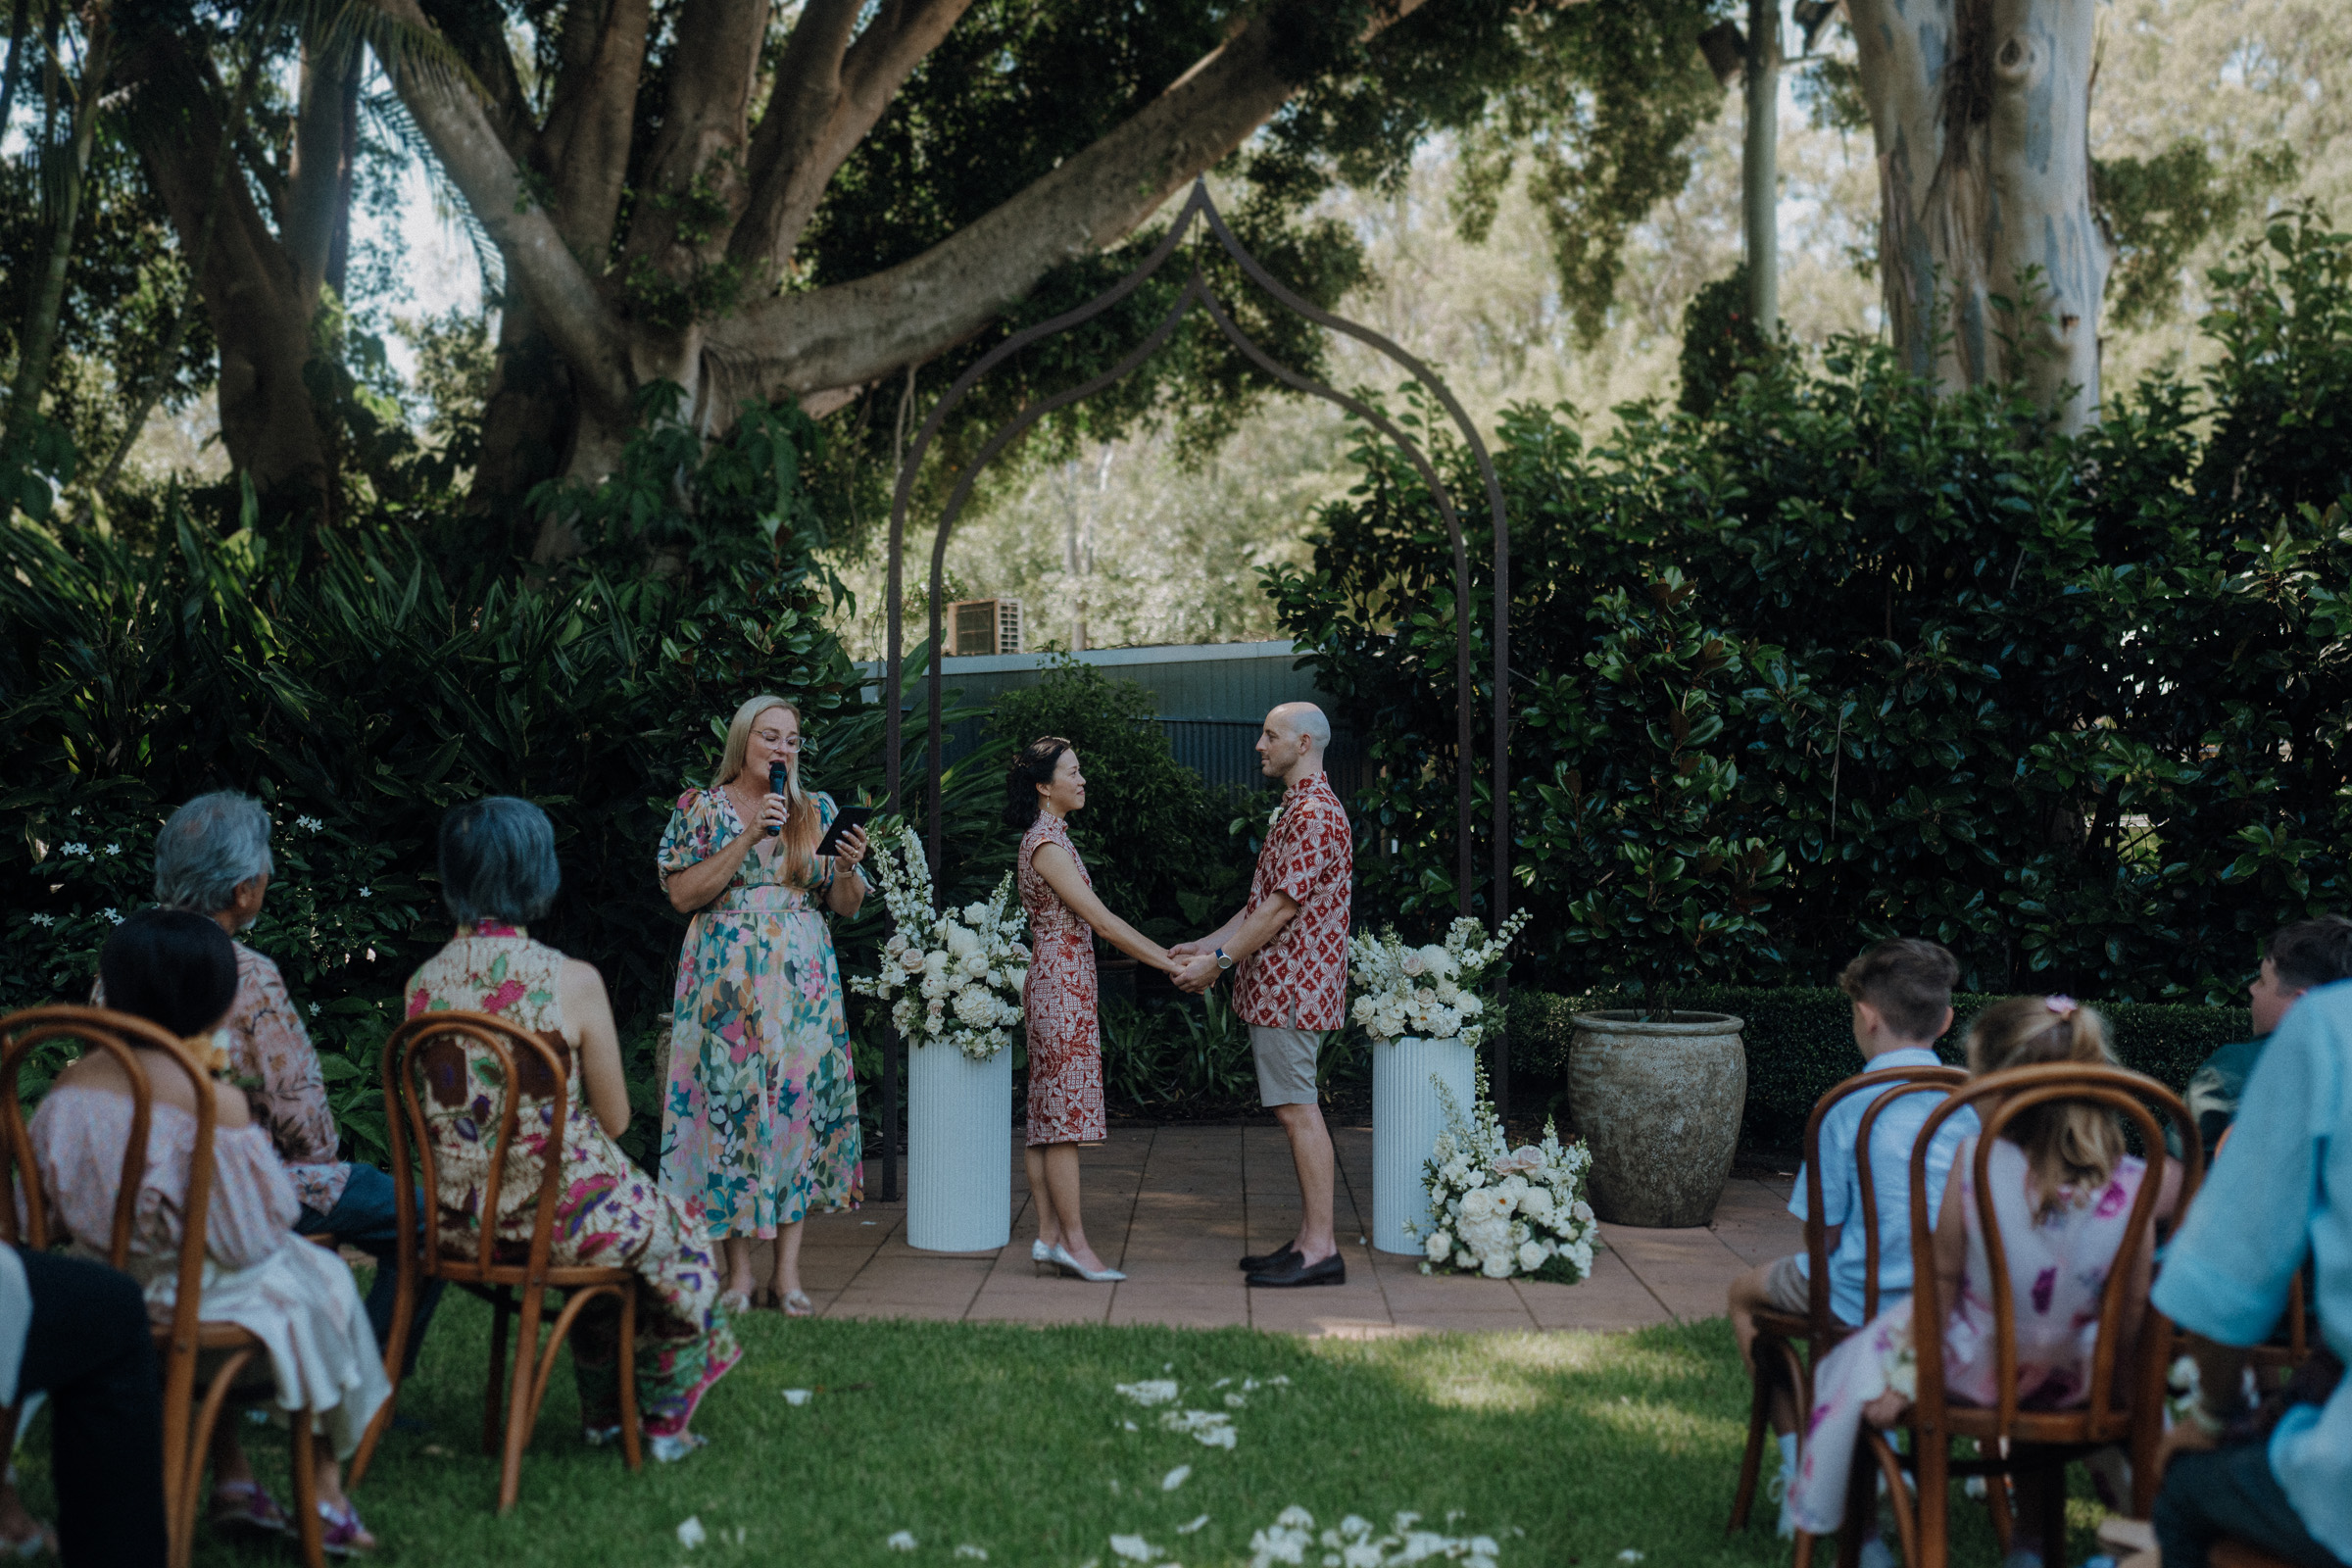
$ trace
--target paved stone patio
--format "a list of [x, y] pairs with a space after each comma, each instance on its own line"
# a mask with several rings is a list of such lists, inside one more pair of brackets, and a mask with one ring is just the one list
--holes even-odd
[[1088, 1237], [1102, 1257], [1130, 1275], [1125, 1283], [1097, 1285], [1037, 1274], [1028, 1252], [1034, 1234], [1017, 1138], [1007, 1138], [1014, 1192], [1013, 1244], [999, 1251], [963, 1255], [917, 1251], [904, 1242], [904, 1201], [813, 1218], [803, 1246], [804, 1284], [822, 1315], [979, 1321], [1153, 1323], [1200, 1327], [1241, 1326], [1312, 1335], [1367, 1336], [1439, 1330], [1617, 1330], [1722, 1315], [1729, 1281], [1751, 1265], [1802, 1248], [1802, 1227], [1785, 1211], [1790, 1179], [1734, 1176], [1709, 1228], [1673, 1231], [1607, 1226], [1592, 1277], [1577, 1287], [1418, 1274], [1414, 1259], [1369, 1248], [1372, 1142], [1368, 1125], [1334, 1127], [1340, 1162], [1338, 1224], [1349, 1270], [1345, 1286], [1283, 1291], [1250, 1291], [1234, 1264], [1241, 1254], [1270, 1250], [1295, 1234], [1296, 1187], [1286, 1141], [1271, 1119], [1261, 1125], [1114, 1129], [1105, 1145], [1083, 1153]]

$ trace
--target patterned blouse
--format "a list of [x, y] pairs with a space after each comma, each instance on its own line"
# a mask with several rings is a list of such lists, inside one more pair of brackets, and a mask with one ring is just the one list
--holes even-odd
[[[283, 1164], [301, 1206], [321, 1217], [333, 1209], [347, 1186], [351, 1167], [338, 1159], [339, 1137], [327, 1097], [319, 1058], [274, 962], [241, 942], [234, 944], [239, 979], [226, 1029], [232, 1076], [249, 1085], [257, 1116]], [[92, 1004], [106, 1005], [102, 982], [93, 989]]]
[[1352, 876], [1352, 834], [1345, 811], [1326, 775], [1317, 771], [1289, 786], [1280, 814], [1261, 845], [1244, 921], [1275, 892], [1286, 894], [1298, 905], [1298, 912], [1265, 948], [1243, 958], [1237, 967], [1234, 1004], [1244, 1022], [1261, 1027], [1329, 1030], [1344, 1025]]

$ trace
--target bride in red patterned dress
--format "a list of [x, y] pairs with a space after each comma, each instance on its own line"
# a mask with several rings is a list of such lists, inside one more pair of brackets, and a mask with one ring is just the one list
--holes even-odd
[[1078, 1145], [1102, 1142], [1106, 1136], [1093, 937], [1098, 933], [1121, 951], [1170, 973], [1176, 966], [1165, 951], [1109, 910], [1096, 894], [1063, 819], [1086, 804], [1086, 785], [1075, 751], [1067, 739], [1050, 736], [1034, 740], [1008, 769], [1005, 823], [1024, 832], [1017, 858], [1017, 886], [1031, 925], [1032, 960], [1024, 990], [1028, 1075], [1025, 1163], [1040, 1225], [1032, 1258], [1097, 1282], [1123, 1280], [1122, 1272], [1106, 1267], [1085, 1239], [1081, 1209]]

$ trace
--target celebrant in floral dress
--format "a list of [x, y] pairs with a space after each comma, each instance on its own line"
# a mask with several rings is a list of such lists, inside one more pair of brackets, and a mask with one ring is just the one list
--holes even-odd
[[[830, 796], [804, 793], [798, 776], [803, 734], [798, 710], [782, 698], [760, 695], [742, 705], [730, 724], [720, 765], [710, 787], [680, 796], [659, 850], [660, 878], [674, 907], [693, 916], [684, 939], [673, 1004], [672, 1045], [660, 1153], [661, 1182], [709, 1235], [722, 1239], [727, 1302], [773, 1306], [797, 1317], [812, 1310], [799, 1274], [799, 1251], [807, 1213], [858, 1207], [862, 1196], [861, 1141], [840, 977], [825, 910], [854, 917], [865, 898], [863, 830], [844, 832], [833, 856], [814, 853], [838, 813]], [[762, 1298], [753, 1297], [753, 1240], [776, 1239], [775, 1266]]]
[[1016, 862], [1018, 891], [1031, 924], [1032, 960], [1023, 990], [1029, 1074], [1024, 1160], [1040, 1225], [1032, 1258], [1093, 1281], [1118, 1281], [1125, 1275], [1105, 1266], [1087, 1241], [1083, 1226], [1078, 1147], [1106, 1137], [1093, 937], [1098, 933], [1125, 953], [1166, 971], [1175, 967], [1165, 951], [1109, 910], [1097, 896], [1066, 825], [1067, 814], [1086, 806], [1087, 789], [1076, 753], [1067, 739], [1050, 736], [1033, 741], [1014, 760], [1007, 773], [1005, 824], [1023, 832]]
[[[713, 1261], [700, 1228], [616, 1146], [631, 1114], [614, 1023], [601, 977], [593, 966], [531, 939], [523, 922], [544, 915], [560, 884], [551, 824], [538, 807], [517, 799], [492, 796], [452, 809], [440, 828], [439, 864], [445, 900], [458, 923], [456, 936], [409, 979], [405, 992], [407, 1017], [454, 1009], [491, 1013], [570, 1053], [570, 1104], [558, 1108], [521, 1067], [520, 1142], [504, 1168], [494, 1223], [500, 1239], [527, 1246], [533, 1232], [545, 1130], [563, 1113], [564, 1174], [554, 1217], [552, 1264], [632, 1268], [639, 1280], [634, 1369], [642, 1426], [657, 1460], [679, 1459], [704, 1441], [686, 1429], [702, 1397], [742, 1356], [718, 1297]], [[440, 1188], [425, 1197], [446, 1255], [474, 1258], [491, 1152], [487, 1141], [501, 1068], [489, 1051], [444, 1038], [423, 1051], [425, 1115]], [[619, 1434], [618, 1305], [607, 1296], [584, 1306], [569, 1341], [589, 1441], [608, 1442]]]

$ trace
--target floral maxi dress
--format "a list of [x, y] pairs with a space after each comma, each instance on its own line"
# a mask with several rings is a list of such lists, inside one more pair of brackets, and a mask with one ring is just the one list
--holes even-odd
[[1017, 851], [1017, 886], [1031, 925], [1032, 960], [1024, 990], [1028, 1070], [1027, 1146], [1102, 1142], [1106, 1132], [1100, 1042], [1098, 982], [1091, 927], [1071, 911], [1033, 865], [1034, 853], [1049, 843], [1063, 848], [1091, 888], [1091, 880], [1061, 818], [1042, 809]]
[[[811, 1211], [857, 1208], [862, 1198], [861, 1137], [838, 966], [821, 900], [833, 883], [834, 859], [825, 856], [806, 889], [786, 882], [781, 842], [771, 839], [755, 848], [721, 895], [694, 914], [684, 939], [673, 1004], [672, 1045], [659, 1163], [662, 1187], [708, 1235], [771, 1238]], [[662, 881], [708, 858], [742, 832], [743, 824], [722, 788], [709, 788], [680, 796], [658, 854]], [[820, 825], [828, 828], [838, 812], [829, 796], [816, 794]]]
[[[644, 1431], [657, 1438], [682, 1435], [703, 1395], [741, 1358], [741, 1350], [717, 1298], [718, 1275], [699, 1228], [606, 1134], [580, 1082], [577, 1049], [567, 1044], [557, 985], [564, 956], [516, 928], [483, 922], [462, 932], [411, 977], [406, 990], [406, 1016], [457, 1009], [490, 1013], [560, 1046], [571, 1054], [571, 1103], [564, 1110], [564, 1180], [558, 1192], [551, 1263], [633, 1269], [640, 1281], [634, 1361]], [[423, 1052], [425, 1117], [434, 1145], [440, 1190], [432, 1205], [443, 1254], [470, 1260], [478, 1254], [478, 1224], [502, 1087], [500, 1067], [490, 1053], [444, 1038]], [[503, 1171], [495, 1225], [501, 1257], [518, 1262], [532, 1236], [543, 1150], [557, 1110], [547, 1085], [517, 1063], [523, 1080], [517, 1148]], [[585, 1427], [599, 1433], [618, 1426], [618, 1306], [608, 1297], [584, 1308], [570, 1339]]]

